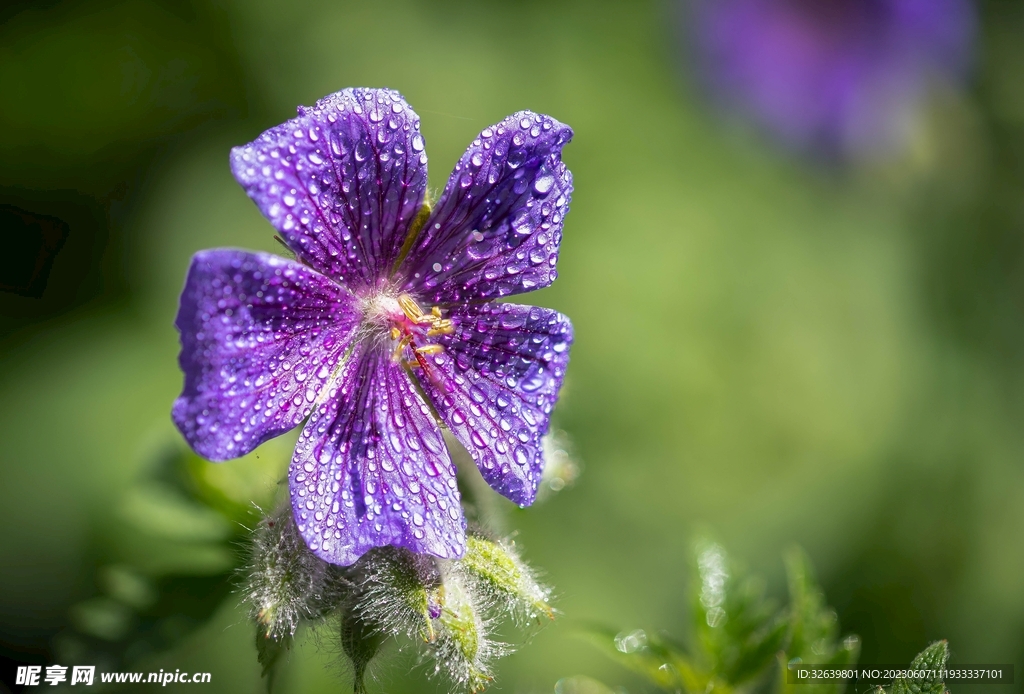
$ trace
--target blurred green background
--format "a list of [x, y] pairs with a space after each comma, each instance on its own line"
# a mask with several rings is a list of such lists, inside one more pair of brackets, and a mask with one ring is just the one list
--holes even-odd
[[[96, 567], [121, 498], [156, 449], [176, 440], [168, 411], [181, 386], [173, 318], [189, 256], [198, 249], [225, 245], [274, 250], [271, 229], [229, 174], [227, 151], [293, 115], [296, 107], [349, 85], [398, 88], [422, 117], [433, 189], [440, 189], [465, 146], [482, 128], [521, 108], [548, 113], [576, 129], [565, 155], [577, 187], [565, 228], [558, 283], [528, 299], [570, 315], [577, 341], [555, 424], [569, 433], [585, 470], [575, 487], [510, 519], [526, 555], [557, 588], [564, 617], [497, 667], [502, 692], [546, 692], [560, 677], [583, 673], [633, 687], [636, 682], [571, 633], [576, 620], [681, 633], [687, 610], [687, 565], [694, 533], [705, 528], [782, 594], [782, 549], [797, 542], [809, 552], [844, 630], [863, 637], [863, 662], [904, 663], [932, 639], [949, 638], [956, 663], [1024, 663], [1024, 155], [1024, 12], [1018, 3], [982, 2], [976, 73], [967, 91], [938, 91], [919, 123], [913, 148], [895, 158], [840, 168], [795, 158], [753, 132], [721, 123], [686, 77], [672, 5], [660, 2], [397, 0], [388, 3], [246, 0], [53, 0], [7, 3], [0, 13], [0, 202], [63, 218], [72, 229], [41, 299], [0, 294], [0, 653], [5, 663], [44, 662], [72, 604], [96, 593]], [[259, 673], [244, 612], [230, 595], [213, 621], [170, 653], [149, 659], [154, 668], [212, 671], [216, 692], [257, 692]], [[339, 691], [336, 646], [306, 642], [282, 674], [282, 691]], [[432, 691], [406, 659], [381, 670], [378, 691]]]

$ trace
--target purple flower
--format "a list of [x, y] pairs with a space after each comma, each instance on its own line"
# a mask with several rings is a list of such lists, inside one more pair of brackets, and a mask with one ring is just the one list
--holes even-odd
[[803, 147], [813, 147], [836, 155], [902, 146], [931, 79], [959, 79], [968, 68], [975, 18], [969, 0], [694, 0], [693, 28], [701, 73], [718, 99], [755, 117], [786, 142]]
[[296, 260], [234, 249], [207, 250], [194, 255], [175, 322], [181, 334], [184, 390], [173, 406], [173, 419], [191, 446], [201, 455], [217, 461], [241, 456], [306, 419], [288, 473], [292, 505], [299, 531], [312, 551], [331, 563], [349, 565], [374, 546], [394, 545], [442, 557], [460, 557], [466, 549], [465, 527], [455, 473], [438, 420], [467, 448], [490, 486], [521, 506], [533, 502], [541, 476], [543, 436], [566, 369], [573, 330], [568, 319], [553, 310], [493, 301], [553, 283], [563, 221], [568, 208], [573, 178], [561, 160], [561, 149], [573, 136], [570, 128], [549, 117], [523, 110], [482, 131], [464, 153], [432, 211], [424, 205], [428, 165], [418, 117], [395, 90], [347, 89], [298, 110], [298, 117], [263, 133], [255, 142], [231, 150], [232, 172], [295, 255]]

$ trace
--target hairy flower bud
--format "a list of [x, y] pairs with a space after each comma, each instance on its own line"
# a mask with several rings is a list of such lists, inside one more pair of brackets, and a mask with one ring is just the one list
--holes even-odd
[[347, 582], [336, 569], [319, 558], [309, 550], [297, 530], [289, 504], [285, 504], [272, 515], [263, 519], [253, 533], [250, 560], [246, 568], [245, 600], [249, 603], [251, 615], [257, 623], [259, 631], [265, 638], [278, 641], [292, 637], [301, 621], [315, 619], [334, 607], [342, 595]]
[[[351, 629], [362, 630], [353, 642], [358, 652], [349, 654], [353, 661], [358, 687], [368, 658], [361, 655], [363, 646], [380, 647], [370, 642], [368, 635], [375, 629], [379, 638], [404, 635], [420, 642], [434, 660], [434, 675], [445, 675], [456, 687], [475, 692], [482, 691], [492, 679], [490, 662], [511, 650], [490, 638], [494, 607], [511, 604], [502, 591], [487, 584], [487, 580], [521, 591], [528, 572], [521, 571], [518, 558], [511, 560], [503, 547], [490, 541], [472, 537], [467, 557], [461, 560], [441, 560], [425, 555], [418, 555], [402, 548], [386, 547], [371, 551], [356, 567], [358, 592], [353, 601], [352, 615], [358, 620]], [[343, 631], [343, 644], [348, 652], [347, 634]]]
[[367, 668], [370, 662], [380, 649], [386, 635], [372, 625], [367, 623], [354, 609], [344, 609], [341, 621], [341, 644], [344, 652], [351, 662], [353, 670], [353, 694], [364, 694], [366, 690], [364, 681]]
[[[488, 606], [487, 600], [474, 590], [458, 569], [444, 571], [444, 600], [438, 621], [439, 625], [437, 638], [433, 646], [435, 661], [435, 673], [445, 673], [455, 684], [467, 687], [471, 693], [483, 691], [492, 680], [490, 664], [492, 660], [509, 652], [507, 645], [490, 639], [491, 624], [485, 613]], [[448, 562], [447, 570], [454, 568], [455, 562]]]
[[442, 578], [436, 563], [431, 556], [415, 554], [405, 549], [389, 546], [370, 551], [357, 566], [361, 575], [359, 581], [360, 596], [357, 600], [358, 612], [361, 618], [386, 633], [396, 635], [403, 634], [411, 638], [431, 642], [437, 637], [434, 622], [439, 616], [443, 590]]
[[542, 585], [537, 581], [533, 571], [519, 556], [515, 549], [514, 544], [508, 541], [494, 541], [472, 534], [468, 539], [466, 556], [456, 564], [459, 570], [476, 589], [507, 611], [520, 623], [538, 623], [542, 618], [553, 619], [554, 611], [549, 603], [550, 589]]

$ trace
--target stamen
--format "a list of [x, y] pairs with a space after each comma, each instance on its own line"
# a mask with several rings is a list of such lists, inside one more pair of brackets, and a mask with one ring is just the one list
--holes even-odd
[[392, 361], [399, 361], [402, 352], [407, 345], [411, 343], [412, 339], [412, 335], [406, 335], [396, 345], [392, 355]]
[[455, 327], [452, 321], [447, 319], [441, 319], [436, 321], [433, 325], [427, 332], [427, 337], [432, 337], [438, 335], [447, 335], [455, 332]]
[[407, 294], [403, 294], [398, 297], [398, 303], [409, 320], [417, 324], [435, 326], [438, 321], [442, 321], [442, 310], [436, 306], [432, 307], [430, 313], [425, 313], [412, 297]]
[[[444, 353], [444, 346], [430, 343], [417, 346], [416, 341], [423, 337], [429, 338], [441, 335], [449, 335], [455, 333], [455, 325], [452, 320], [443, 318], [443, 313], [441, 307], [433, 306], [427, 314], [409, 294], [400, 294], [396, 300], [406, 319], [415, 326], [423, 326], [427, 328], [425, 334], [419, 330], [408, 325], [392, 325], [390, 333], [393, 340], [397, 340], [392, 357], [395, 362], [401, 361], [410, 369], [418, 368], [430, 375], [430, 368], [423, 356]], [[402, 360], [405, 347], [411, 347], [414, 360]]]
[[407, 294], [401, 294], [398, 298], [398, 303], [407, 317], [414, 322], [419, 323], [424, 316], [424, 312], [422, 310], [412, 297]]

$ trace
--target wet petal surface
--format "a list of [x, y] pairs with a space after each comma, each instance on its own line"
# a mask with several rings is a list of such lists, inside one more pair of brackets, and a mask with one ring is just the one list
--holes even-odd
[[482, 131], [460, 159], [431, 215], [399, 270], [405, 289], [432, 303], [498, 298], [547, 286], [554, 281], [564, 216], [568, 211], [573, 179], [561, 159], [561, 149], [573, 137], [571, 128], [549, 117], [523, 110]]
[[438, 426], [403, 367], [382, 350], [361, 346], [347, 361], [326, 402], [313, 413], [299, 438], [289, 473], [292, 504], [299, 530], [311, 550], [326, 561], [349, 566], [372, 547], [392, 545], [441, 557], [457, 558], [465, 552], [465, 521], [461, 509], [455, 471]]
[[173, 405], [172, 417], [188, 442], [201, 456], [218, 461], [241, 456], [267, 440], [297, 426], [309, 413], [348, 345], [358, 319], [351, 296], [343, 287], [297, 262], [268, 254], [218, 248], [195, 254], [190, 267], [175, 324], [181, 334], [182, 349], [178, 360], [185, 375], [183, 392]]
[[347, 89], [320, 99], [313, 108], [300, 107], [298, 117], [263, 133], [255, 142], [231, 150], [231, 166], [235, 177], [295, 253], [309, 265], [354, 289], [370, 286], [390, 273], [406, 238], [409, 226], [422, 205], [427, 181], [427, 160], [418, 117], [396, 90]]
[[571, 322], [564, 315], [549, 309], [511, 304], [484, 304], [458, 306], [449, 314], [456, 327], [455, 333], [437, 339], [446, 351], [429, 357], [429, 373], [417, 371], [421, 384], [444, 422], [474, 458], [483, 476], [494, 489], [518, 504], [527, 505], [534, 501], [543, 466], [541, 438], [548, 430], [550, 415], [563, 380], [573, 335]]

